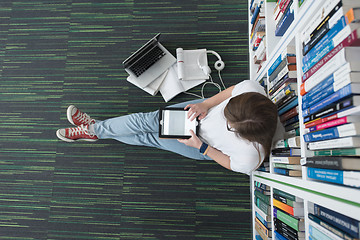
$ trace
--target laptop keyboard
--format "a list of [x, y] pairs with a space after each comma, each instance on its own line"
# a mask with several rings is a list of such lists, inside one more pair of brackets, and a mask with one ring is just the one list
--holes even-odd
[[155, 45], [141, 58], [139, 59], [133, 64], [128, 68], [138, 77], [153, 65], [163, 57], [166, 53], [157, 45]]

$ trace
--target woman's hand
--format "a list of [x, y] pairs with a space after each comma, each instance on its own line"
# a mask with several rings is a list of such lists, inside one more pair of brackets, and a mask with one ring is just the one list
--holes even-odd
[[183, 109], [189, 109], [188, 114], [188, 119], [189, 117], [192, 122], [197, 116], [199, 120], [203, 119], [207, 115], [209, 108], [206, 103], [202, 102], [201, 103], [193, 104], [189, 104]]
[[193, 147], [199, 149], [200, 149], [201, 145], [202, 145], [202, 141], [197, 137], [193, 131], [194, 130], [190, 130], [191, 138], [187, 139], [178, 139], [178, 141], [188, 146]]

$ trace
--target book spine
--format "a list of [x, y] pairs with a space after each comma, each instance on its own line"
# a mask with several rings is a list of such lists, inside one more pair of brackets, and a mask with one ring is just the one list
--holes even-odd
[[310, 35], [310, 39], [307, 43], [303, 43], [303, 55], [306, 55], [307, 52], [312, 49], [312, 48], [318, 41], [324, 37], [324, 36], [334, 25], [341, 17], [343, 13], [341, 6], [342, 6], [342, 2], [340, 1], [330, 12], [319, 25]]
[[263, 224], [259, 219], [255, 218], [255, 222], [259, 227], [260, 229], [266, 236], [271, 237], [271, 231], [269, 231], [267, 227], [263, 225]]
[[298, 100], [297, 96], [294, 100], [284, 107], [279, 110], [278, 111], [278, 115], [281, 115], [293, 108], [298, 105]]
[[276, 208], [273, 208], [274, 217], [278, 219], [297, 231], [299, 231], [299, 220], [287, 214]]
[[286, 56], [285, 58], [283, 58], [279, 65], [276, 68], [270, 76], [269, 74], [269, 82], [272, 82], [278, 74], [283, 68], [287, 66], [288, 63], [287, 62]]
[[257, 218], [261, 221], [264, 226], [271, 226], [271, 222], [267, 222], [258, 212], [255, 212], [255, 214], [256, 218]]
[[256, 197], [255, 200], [257, 207], [267, 215], [269, 214], [269, 207], [271, 207], [260, 199]]
[[312, 142], [308, 143], [308, 146], [309, 150], [332, 149], [330, 148], [343, 148], [354, 147], [358, 147], [353, 141], [353, 137], [347, 137], [345, 138], [340, 138], [329, 140], [314, 142]]
[[294, 13], [290, 7], [282, 20], [279, 24], [275, 31], [275, 36], [283, 36], [286, 31], [293, 21], [294, 19]]
[[341, 159], [336, 157], [328, 158], [322, 159], [324, 158], [315, 157], [311, 157], [309, 158], [303, 158], [302, 161], [302, 165], [305, 166], [312, 168], [321, 168], [330, 169], [343, 170], [342, 164], [342, 160]]
[[288, 193], [274, 188], [273, 190], [273, 194], [274, 193], [283, 197], [290, 200], [295, 201], [300, 200], [296, 198], [297, 197], [293, 195]]
[[317, 217], [313, 214], [309, 213], [308, 216], [309, 219], [314, 222], [321, 226], [330, 231], [339, 237], [343, 239], [351, 240], [355, 240], [355, 239], [343, 231], [335, 227], [334, 227], [326, 222]]
[[314, 223], [310, 223], [309, 226], [309, 234], [316, 239], [320, 239], [337, 240], [342, 240], [336, 236], [333, 236], [331, 235], [320, 227], [315, 225]]
[[[330, 51], [331, 51], [333, 47], [343, 40], [346, 36], [350, 34], [351, 33], [346, 32], [344, 33], [340, 33], [344, 28], [346, 25], [345, 17], [343, 15], [341, 18], [319, 42], [304, 56], [302, 60], [303, 66], [303, 72], [305, 72], [314, 64]], [[339, 41], [337, 39], [340, 37]]]
[[270, 197], [266, 195], [265, 195], [258, 191], [254, 191], [254, 195], [263, 201], [264, 203], [269, 204], [270, 204]]
[[276, 240], [289, 240], [287, 238], [283, 236], [279, 233], [276, 231], [274, 231], [275, 239]]
[[278, 168], [274, 168], [274, 173], [281, 174], [282, 175], [289, 176], [289, 170], [287, 169]]
[[[330, 86], [334, 83], [334, 74], [331, 74], [331, 75], [327, 77], [315, 86], [305, 94], [304, 93], [302, 100], [303, 98], [303, 105], [305, 105], [314, 98], [314, 95], [316, 95], [324, 89]], [[308, 107], [307, 105], [306, 107]]]
[[298, 110], [298, 106], [297, 106], [293, 108], [288, 111], [282, 115], [280, 117], [280, 121], [283, 122], [284, 122], [289, 119], [295, 116], [299, 113]]
[[342, 149], [337, 149], [325, 150], [313, 151], [315, 157], [316, 156], [360, 156], [360, 148], [351, 148], [347, 149], [346, 148]]
[[327, 140], [341, 137], [345, 137], [355, 135], [357, 135], [357, 130], [356, 132], [357, 127], [358, 126], [353, 123], [349, 123], [351, 124], [348, 124], [336, 127], [324, 129], [319, 131], [313, 132], [308, 133], [304, 135], [304, 138], [305, 142], [309, 142]]
[[287, 225], [278, 219], [276, 218], [274, 218], [274, 227], [275, 231], [279, 232], [281, 234], [287, 238], [296, 239], [298, 239], [302, 237], [303, 236], [298, 236], [302, 233], [300, 231], [300, 233]]
[[294, 216], [294, 208], [283, 203], [275, 199], [273, 199], [273, 206], [274, 206], [280, 209], [293, 216]]
[[358, 30], [356, 29], [347, 37], [339, 44], [335, 47], [327, 54], [313, 66], [306, 72], [304, 73], [302, 78], [303, 82], [317, 71], [325, 64], [329, 61], [341, 50], [345, 47], [350, 46], [356, 46], [360, 44]]
[[337, 91], [329, 96], [318, 102], [312, 106], [307, 109], [304, 109], [303, 113], [303, 117], [307, 117], [308, 115], [312, 114], [321, 110], [332, 103], [336, 102], [347, 96], [348, 96], [352, 93], [352, 89], [351, 85], [348, 85], [343, 88]]
[[314, 214], [325, 221], [334, 226], [344, 231], [353, 237], [358, 238], [360, 238], [359, 229], [359, 221], [356, 220], [334, 211], [319, 205], [315, 204], [314, 205]]
[[333, 183], [350, 186], [353, 187], [360, 187], [360, 177], [359, 172], [351, 171], [345, 171], [332, 169], [328, 169], [310, 168], [311, 167], [307, 168], [307, 174], [309, 178], [313, 178], [314, 179]]
[[325, 122], [325, 123], [314, 126], [309, 128], [310, 133], [311, 132], [333, 127], [341, 125], [348, 123], [348, 117], [343, 117], [334, 120]]
[[309, 98], [305, 101], [303, 101], [302, 108], [304, 110], [311, 107], [311, 106], [320, 101], [326, 97], [334, 93], [334, 87], [335, 86], [331, 85], [320, 91], [315, 95], [310, 98]]

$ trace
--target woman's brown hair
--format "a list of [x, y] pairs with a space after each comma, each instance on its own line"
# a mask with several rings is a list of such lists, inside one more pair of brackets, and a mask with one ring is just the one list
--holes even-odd
[[247, 92], [232, 98], [230, 100], [224, 110], [225, 117], [235, 131], [239, 136], [248, 140], [253, 143], [259, 154], [259, 162], [258, 166], [262, 163], [262, 159], [260, 159], [260, 151], [256, 144], [257, 143], [261, 144], [265, 151], [265, 157], [269, 157], [270, 153], [272, 142], [277, 126], [277, 107], [272, 101], [260, 93], [254, 92]]

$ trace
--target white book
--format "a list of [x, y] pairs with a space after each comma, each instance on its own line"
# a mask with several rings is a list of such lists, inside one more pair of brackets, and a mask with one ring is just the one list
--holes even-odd
[[349, 84], [353, 83], [356, 84], [360, 83], [360, 72], [352, 72], [348, 73], [342, 75], [344, 76], [334, 76], [334, 83], [333, 85], [334, 91], [337, 91], [342, 88]]
[[283, 148], [287, 147], [298, 148], [300, 147], [300, 136], [296, 136], [294, 137], [290, 137], [292, 138], [278, 140], [275, 144], [274, 148]]
[[[346, 47], [341, 50], [328, 62], [323, 66], [314, 74], [308, 79], [303, 84], [305, 92], [308, 92], [314, 87], [326, 78], [330, 76], [332, 73], [336, 74], [340, 74], [340, 72], [346, 72], [346, 69], [349, 69], [349, 71], [360, 71], [360, 63], [359, 58], [360, 52], [360, 48], [356, 47]], [[342, 66], [341, 70], [337, 71]], [[342, 65], [346, 64], [346, 66]]]
[[255, 213], [256, 211], [265, 221], [270, 222], [271, 220], [271, 215], [268, 215], [266, 214], [257, 207], [255, 203], [253, 206], [254, 206]]
[[159, 90], [162, 95], [163, 99], [167, 102], [179, 94], [192, 88], [206, 81], [205, 79], [195, 80], [189, 80], [183, 81], [178, 79], [178, 77], [177, 64], [175, 64], [169, 69], [168, 73], [165, 78], [159, 89]]
[[137, 79], [133, 78], [130, 76], [127, 77], [127, 81], [131, 83], [140, 88], [151, 95], [154, 96], [158, 93], [160, 87], [166, 76], [167, 76], [168, 70], [167, 70], [152, 82], [148, 85], [142, 88], [137, 81], [138, 81]]
[[353, 148], [360, 147], [360, 137], [344, 137], [346, 138], [341, 138], [329, 140], [314, 142], [308, 143], [308, 146], [309, 150], [331, 149], [334, 148]]
[[275, 156], [271, 155], [270, 157], [270, 161], [273, 163], [277, 163], [292, 164], [298, 164], [299, 166], [300, 162], [300, 157], [291, 157], [279, 156]]

